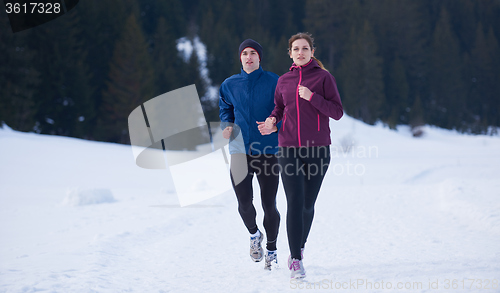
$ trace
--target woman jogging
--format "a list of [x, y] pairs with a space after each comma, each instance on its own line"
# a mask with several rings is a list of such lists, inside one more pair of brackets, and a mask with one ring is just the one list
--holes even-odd
[[275, 107], [271, 114], [259, 128], [264, 135], [274, 128], [277, 122], [283, 121], [279, 133], [279, 147], [278, 158], [282, 180], [287, 200], [287, 230], [290, 252], [288, 265], [291, 272], [291, 278], [305, 278], [305, 272], [302, 261], [304, 247], [312, 224], [314, 213], [314, 205], [330, 161], [330, 147], [331, 141], [329, 123], [329, 117], [338, 120], [343, 116], [343, 109], [334, 77], [330, 74], [314, 56], [313, 38], [307, 33], [298, 33], [289, 39], [289, 54], [294, 62], [289, 71], [279, 78], [274, 97]]

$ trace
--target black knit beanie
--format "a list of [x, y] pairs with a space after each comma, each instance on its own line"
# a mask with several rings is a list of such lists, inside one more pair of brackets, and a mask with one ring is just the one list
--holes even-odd
[[263, 50], [262, 46], [257, 42], [252, 39], [246, 39], [240, 44], [239, 49], [239, 55], [241, 58], [241, 54], [244, 49], [248, 47], [250, 47], [254, 49], [258, 53], [259, 57], [259, 61], [263, 60], [262, 59], [262, 56]]

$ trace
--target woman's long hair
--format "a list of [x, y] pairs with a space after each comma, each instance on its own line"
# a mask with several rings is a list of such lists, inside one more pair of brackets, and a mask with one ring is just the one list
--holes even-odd
[[[313, 39], [311, 34], [306, 32], [301, 32], [291, 36], [291, 37], [288, 42], [289, 47], [288, 50], [290, 55], [292, 48], [292, 43], [297, 40], [300, 39], [304, 39], [309, 43], [311, 50], [314, 50], [315, 49], [314, 44], [314, 39]], [[321, 61], [319, 61], [316, 57], [312, 56], [312, 59], [314, 59], [322, 69], [328, 71], [324, 66]]]

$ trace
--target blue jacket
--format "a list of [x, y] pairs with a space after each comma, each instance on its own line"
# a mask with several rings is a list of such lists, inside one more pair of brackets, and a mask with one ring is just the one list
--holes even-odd
[[242, 144], [238, 145], [237, 140], [232, 139], [229, 143], [230, 154], [243, 153], [252, 155], [265, 154], [274, 154], [277, 152], [278, 140], [278, 136], [277, 132], [267, 135], [261, 135], [258, 129], [256, 121], [263, 122], [271, 113], [275, 107], [274, 100], [274, 95], [276, 86], [279, 76], [271, 72], [265, 71], [260, 67], [248, 75], [242, 68], [240, 74], [236, 74], [226, 79], [221, 85], [219, 91], [220, 98], [219, 103], [220, 110], [219, 114], [222, 129], [234, 122], [232, 138], [238, 135], [240, 130], [242, 135], [244, 143], [244, 150]]

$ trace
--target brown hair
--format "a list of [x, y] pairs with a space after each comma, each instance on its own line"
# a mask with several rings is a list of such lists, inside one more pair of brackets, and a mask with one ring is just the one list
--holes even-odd
[[[315, 49], [314, 44], [314, 40], [311, 34], [306, 32], [300, 32], [296, 34], [291, 36], [288, 42], [289, 48], [288, 47], [289, 54], [290, 54], [292, 47], [292, 43], [297, 40], [300, 39], [304, 39], [309, 43], [311, 50], [314, 50]], [[316, 57], [312, 56], [312, 60], [313, 58], [323, 70], [327, 70], [326, 69], [324, 66], [321, 61], [319, 61]]]

